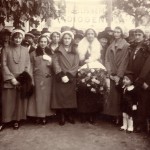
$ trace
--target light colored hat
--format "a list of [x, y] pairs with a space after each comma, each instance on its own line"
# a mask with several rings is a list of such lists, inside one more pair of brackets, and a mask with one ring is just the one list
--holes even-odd
[[63, 33], [62, 31], [61, 38], [66, 34], [67, 34], [71, 35], [72, 39], [74, 39], [74, 35], [72, 31], [64, 31]]
[[12, 32], [11, 36], [12, 36], [16, 33], [20, 33], [24, 36], [23, 37], [25, 36], [25, 32], [21, 29], [14, 29]]

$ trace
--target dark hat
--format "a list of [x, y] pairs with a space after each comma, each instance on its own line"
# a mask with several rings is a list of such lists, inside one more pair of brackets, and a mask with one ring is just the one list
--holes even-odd
[[70, 30], [73, 30], [77, 32], [79, 30], [74, 27], [71, 27]]
[[39, 35], [40, 37], [41, 33], [41, 32], [36, 29], [32, 29], [31, 32], [34, 36]]
[[5, 36], [6, 35], [10, 36], [11, 35], [11, 31], [7, 29], [3, 29], [2, 32], [2, 34]]
[[25, 36], [29, 36], [33, 38], [35, 38], [34, 34], [30, 31], [29, 32], [25, 34]]
[[135, 33], [142, 33], [144, 36], [144, 31], [141, 29], [135, 29]]
[[130, 31], [129, 29], [129, 35], [133, 35], [135, 33], [135, 29], [131, 29]]
[[41, 32], [41, 34], [48, 33], [52, 33], [47, 29], [49, 28], [43, 28]]
[[125, 76], [127, 76], [133, 83], [134, 77], [134, 73], [131, 71], [126, 71], [124, 75]]
[[61, 33], [65, 31], [71, 31], [71, 28], [68, 26], [62, 26], [61, 29]]
[[105, 31], [112, 31], [112, 32], [114, 31], [110, 28], [112, 27], [107, 27], [106, 26]]
[[81, 30], [77, 30], [77, 32], [75, 36], [75, 38], [80, 38], [81, 40], [84, 36], [84, 32]]
[[98, 39], [105, 38], [108, 40], [110, 39], [110, 37], [106, 31], [102, 31], [104, 32], [99, 32], [98, 35], [97, 39], [98, 37]]

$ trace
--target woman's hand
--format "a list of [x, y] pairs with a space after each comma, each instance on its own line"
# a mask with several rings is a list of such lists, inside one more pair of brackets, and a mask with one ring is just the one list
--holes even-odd
[[62, 82], [65, 83], [69, 82], [69, 78], [67, 76], [63, 76], [65, 77], [62, 77]]
[[17, 78], [15, 78], [11, 80], [11, 82], [14, 86], [19, 85], [19, 82], [15, 79]]

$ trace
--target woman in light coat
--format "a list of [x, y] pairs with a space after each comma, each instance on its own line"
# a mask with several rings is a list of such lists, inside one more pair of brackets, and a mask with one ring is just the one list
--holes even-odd
[[119, 92], [116, 87], [119, 83], [123, 77], [128, 63], [129, 55], [128, 57], [129, 52], [128, 49], [129, 45], [123, 37], [123, 32], [121, 28], [120, 27], [116, 27], [114, 30], [114, 40], [107, 49], [105, 61], [105, 66], [109, 74], [110, 78], [110, 93], [106, 102], [105, 101], [104, 110], [104, 114], [106, 114], [115, 117], [116, 123], [118, 123], [118, 119], [120, 115], [121, 111], [120, 110], [120, 100], [121, 96]]
[[2, 59], [2, 65], [3, 83], [4, 81], [2, 92], [2, 123], [4, 123], [0, 126], [0, 130], [2, 130], [5, 124], [9, 122], [11, 122], [13, 123], [13, 127], [14, 129], [18, 129], [19, 127], [19, 121], [26, 119], [27, 103], [27, 99], [21, 99], [20, 96], [20, 92], [17, 87], [20, 83], [18, 82], [16, 78], [24, 71], [29, 72], [30, 68], [30, 60], [29, 56], [28, 51], [29, 50], [22, 46], [21, 47], [21, 43], [24, 37], [24, 31], [23, 31], [20, 29], [14, 29], [12, 33], [12, 41], [11, 45], [10, 45], [3, 50]]
[[52, 66], [52, 61], [51, 54], [52, 56], [50, 49], [46, 46], [48, 46], [48, 37], [43, 35], [39, 37], [38, 42], [38, 46], [36, 50], [30, 54], [31, 62], [31, 69], [32, 71], [35, 88], [35, 98], [32, 97], [29, 101], [28, 106], [28, 110], [27, 115], [32, 117], [36, 117], [38, 119], [35, 121], [42, 123], [42, 124], [46, 124], [47, 120], [46, 119], [47, 116], [51, 116], [55, 114], [54, 113], [50, 108], [52, 87], [52, 71], [51, 64]]

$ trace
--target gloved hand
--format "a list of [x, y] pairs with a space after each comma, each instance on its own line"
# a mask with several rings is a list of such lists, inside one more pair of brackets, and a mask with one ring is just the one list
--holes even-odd
[[132, 108], [132, 110], [137, 110], [137, 105], [133, 105]]
[[67, 76], [63, 76], [62, 78], [62, 82], [65, 83], [69, 82], [69, 78]]
[[13, 78], [11, 81], [11, 82], [14, 86], [19, 85], [19, 82], [15, 79], [17, 78]]

